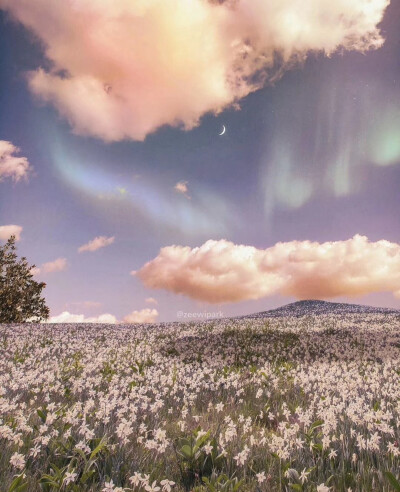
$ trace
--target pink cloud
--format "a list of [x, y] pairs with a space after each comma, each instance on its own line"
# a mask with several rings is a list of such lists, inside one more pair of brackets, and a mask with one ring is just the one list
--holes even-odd
[[375, 292], [391, 292], [398, 296], [400, 292], [400, 245], [383, 240], [371, 243], [367, 237], [356, 235], [350, 240], [323, 243], [304, 241], [297, 241], [278, 243], [274, 246], [263, 250], [249, 246], [237, 245], [225, 240], [216, 241], [210, 240], [196, 248], [173, 246], [162, 248], [158, 256], [138, 271], [137, 275], [147, 287], [167, 290], [199, 300], [214, 303], [234, 302], [265, 297], [277, 294], [292, 296], [301, 299], [324, 299], [342, 296], [359, 296]]
[[18, 240], [19, 242], [23, 228], [21, 226], [15, 225], [3, 225], [5, 226], [0, 226], [0, 240], [7, 241], [13, 234], [15, 237], [17, 242]]
[[183, 194], [186, 198], [190, 199], [190, 197], [188, 194], [188, 190], [187, 181], [181, 181], [177, 183], [176, 184], [174, 188], [177, 192]]
[[134, 311], [125, 317], [123, 320], [124, 323], [154, 323], [157, 319], [159, 314], [156, 309], [151, 309], [147, 308], [139, 311]]
[[114, 243], [115, 238], [113, 237], [99, 236], [78, 248], [79, 253], [88, 251], [92, 252], [105, 247]]
[[[141, 140], [161, 126], [167, 124], [190, 129], [197, 125], [206, 112], [218, 113], [264, 85], [270, 80], [275, 80], [287, 69], [302, 62], [310, 52], [322, 52], [329, 55], [340, 49], [363, 51], [381, 46], [383, 42], [378, 25], [390, 0], [310, 0], [301, 8], [296, 0], [264, 0], [206, 1], [158, 0], [136, 1], [116, 0], [109, 2], [94, 0], [55, 1], [51, 0], [0, 0], [0, 7], [37, 35], [52, 66], [51, 70], [38, 69], [29, 74], [29, 86], [32, 92], [42, 100], [54, 105], [62, 116], [67, 119], [76, 133], [95, 136], [110, 142], [127, 138]], [[278, 59], [282, 61], [277, 70], [276, 63]]]
[[[17, 182], [22, 179], [27, 178], [31, 167], [26, 157], [21, 157], [14, 155], [19, 152], [19, 148], [15, 146], [9, 141], [0, 140], [0, 183], [5, 178], [10, 178], [14, 181]], [[1, 6], [1, 0], [0, 2], [0, 8]]]
[[62, 271], [66, 269], [67, 265], [67, 260], [64, 258], [59, 258], [55, 260], [50, 262], [44, 263], [40, 269], [36, 269], [39, 270], [35, 273], [37, 274], [41, 272], [46, 273], [50, 273]]
[[30, 274], [34, 276], [36, 276], [40, 275], [41, 271], [42, 270], [38, 267], [32, 267], [30, 270]]
[[73, 314], [67, 311], [63, 311], [60, 315], [54, 316], [49, 319], [48, 323], [92, 323], [113, 324], [117, 323], [117, 319], [112, 315], [107, 313], [101, 315], [97, 317], [86, 317], [82, 314]]
[[152, 304], [157, 305], [158, 303], [158, 302], [155, 298], [151, 297], [149, 297], [145, 299], [145, 302], [148, 304]]

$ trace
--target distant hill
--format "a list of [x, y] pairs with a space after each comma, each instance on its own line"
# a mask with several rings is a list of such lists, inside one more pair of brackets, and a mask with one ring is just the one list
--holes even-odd
[[292, 303], [291, 303], [281, 307], [267, 311], [257, 313], [240, 317], [241, 318], [267, 318], [290, 317], [315, 316], [333, 314], [341, 315], [352, 314], [400, 314], [400, 310], [393, 309], [359, 305], [355, 304], [340, 303], [317, 300], [304, 300]]

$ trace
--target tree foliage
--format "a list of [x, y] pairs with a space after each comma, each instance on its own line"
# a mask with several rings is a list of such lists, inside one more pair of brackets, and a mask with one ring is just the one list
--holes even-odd
[[11, 236], [5, 245], [0, 246], [0, 323], [23, 323], [29, 321], [33, 321], [38, 322], [49, 318], [49, 309], [46, 305], [45, 300], [41, 295], [46, 285], [44, 282], [38, 282], [34, 280], [31, 271], [36, 265], [29, 265], [25, 257], [18, 258], [16, 251], [15, 240], [15, 236]]

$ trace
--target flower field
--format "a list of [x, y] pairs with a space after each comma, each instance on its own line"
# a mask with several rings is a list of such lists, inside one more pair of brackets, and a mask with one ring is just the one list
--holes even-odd
[[330, 315], [223, 320], [186, 324], [173, 323], [147, 326], [65, 325], [14, 325], [0, 327], [0, 490], [5, 491], [211, 491], [399, 491], [400, 459], [400, 318], [398, 314], [350, 313], [346, 315]]

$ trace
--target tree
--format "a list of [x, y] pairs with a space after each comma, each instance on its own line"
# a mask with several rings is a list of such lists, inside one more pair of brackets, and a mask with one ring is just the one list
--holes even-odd
[[46, 305], [45, 300], [41, 295], [42, 291], [46, 285], [44, 282], [36, 282], [33, 278], [31, 271], [36, 265], [29, 265], [25, 256], [19, 259], [16, 252], [15, 236], [11, 236], [5, 245], [0, 247], [0, 323], [23, 323], [29, 321], [33, 321], [37, 322], [48, 319], [49, 315], [49, 309]]

